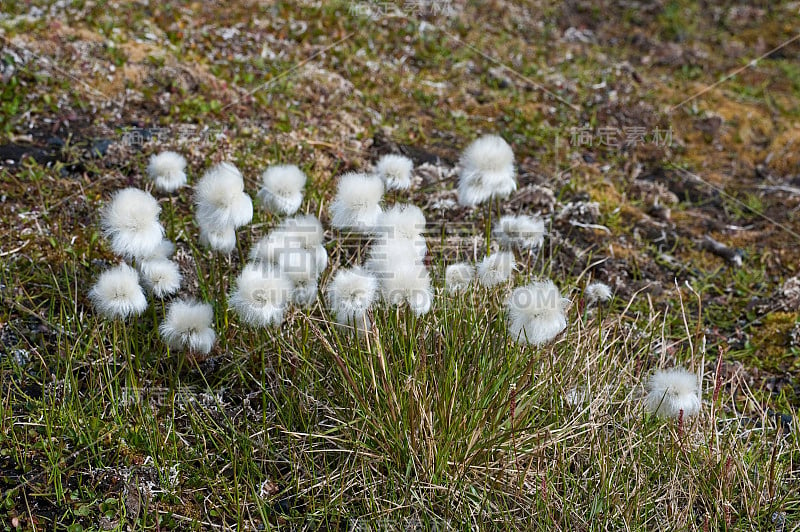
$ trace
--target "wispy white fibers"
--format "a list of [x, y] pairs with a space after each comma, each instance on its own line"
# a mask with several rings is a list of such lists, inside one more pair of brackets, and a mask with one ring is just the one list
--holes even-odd
[[309, 251], [313, 252], [316, 258], [317, 270], [319, 275], [327, 268], [328, 258], [327, 252], [324, 246], [324, 230], [319, 220], [314, 215], [299, 215], [285, 220], [280, 224], [279, 229], [284, 230], [290, 237], [292, 241], [297, 241], [301, 247]]
[[[369, 257], [369, 267], [377, 273], [386, 266], [391, 267], [399, 262], [418, 261], [423, 259], [427, 251], [427, 246], [424, 234], [426, 223], [424, 215], [420, 209], [412, 204], [394, 206], [381, 214], [373, 231], [378, 237], [370, 250]], [[380, 265], [381, 269], [375, 269], [375, 265]]]
[[330, 206], [331, 216], [331, 225], [336, 228], [342, 229], [371, 230], [375, 225], [382, 210], [380, 204], [384, 189], [383, 183], [379, 177], [362, 173], [349, 173], [340, 177], [336, 195]]
[[458, 193], [460, 204], [467, 206], [473, 206], [494, 198], [504, 198], [510, 195], [517, 187], [514, 164], [514, 157], [512, 149], [504, 139], [495, 135], [485, 135], [476, 140], [465, 149], [460, 160], [460, 171]]
[[175, 244], [172, 242], [164, 237], [151, 254], [139, 256], [137, 259], [143, 261], [159, 259], [169, 259], [173, 254], [175, 250]]
[[215, 251], [225, 254], [229, 253], [236, 247], [236, 234], [234, 226], [227, 226], [217, 230], [207, 228], [201, 225], [200, 228], [200, 243], [205, 246], [210, 248]]
[[682, 368], [671, 368], [673, 369], [656, 371], [650, 378], [647, 385], [648, 393], [645, 399], [645, 406], [648, 411], [661, 417], [672, 418], [678, 418], [682, 410], [684, 418], [698, 414], [701, 408], [700, 391], [697, 375]]
[[445, 286], [449, 294], [453, 295], [464, 292], [469, 288], [473, 281], [475, 276], [475, 268], [469, 263], [463, 262], [447, 266], [445, 273]]
[[104, 235], [109, 239], [112, 249], [116, 254], [129, 259], [136, 259], [153, 254], [161, 243], [164, 233], [164, 229], [157, 218], [161, 209], [156, 200], [147, 192], [134, 188], [127, 188], [117, 192], [110, 203], [103, 209], [101, 223]]
[[414, 240], [396, 239], [389, 239], [385, 237], [380, 237], [370, 246], [365, 266], [368, 270], [381, 279], [391, 273], [400, 265], [416, 263], [420, 263], [424, 257], [426, 250], [424, 238], [419, 238]]
[[378, 293], [378, 282], [376, 278], [366, 271], [359, 267], [355, 267], [348, 269], [341, 269], [337, 271], [327, 289], [327, 301], [337, 323], [341, 325], [354, 327], [361, 335], [369, 325], [367, 313], [374, 302]]
[[180, 289], [182, 277], [178, 265], [174, 262], [167, 259], [156, 258], [140, 262], [138, 266], [144, 284], [156, 297], [161, 298], [174, 294]]
[[277, 258], [277, 264], [279, 271], [287, 277], [294, 285], [289, 299], [294, 303], [301, 306], [311, 306], [317, 298], [317, 280], [320, 273], [317, 269], [317, 258], [314, 252], [303, 248], [291, 248], [280, 253]]
[[292, 282], [276, 268], [268, 264], [247, 264], [237, 279], [236, 287], [229, 299], [229, 304], [246, 324], [258, 327], [275, 326], [282, 324], [285, 311], [292, 288]]
[[131, 267], [125, 264], [120, 265], [102, 273], [89, 293], [89, 297], [98, 312], [108, 318], [125, 318], [131, 315], [140, 315], [147, 307], [147, 301], [139, 283], [138, 273]]
[[426, 219], [421, 209], [411, 204], [401, 204], [393, 206], [378, 216], [377, 223], [374, 230], [376, 234], [384, 235], [393, 239], [415, 239], [424, 234], [426, 226]]
[[514, 248], [525, 250], [537, 248], [541, 246], [544, 240], [545, 230], [544, 222], [541, 218], [524, 215], [514, 216], [502, 216], [493, 230], [495, 236], [503, 247], [507, 249]]
[[600, 282], [593, 282], [586, 287], [585, 292], [585, 296], [588, 304], [595, 304], [605, 302], [611, 299], [612, 295], [612, 290], [607, 284]]
[[486, 287], [493, 287], [509, 280], [516, 266], [516, 262], [512, 252], [497, 252], [483, 259], [477, 266], [477, 273], [479, 282]]
[[196, 217], [199, 225], [208, 231], [221, 232], [229, 228], [237, 228], [247, 224], [252, 220], [253, 212], [252, 202], [250, 198], [244, 191], [244, 183], [242, 175], [234, 165], [224, 162], [214, 166], [207, 171], [195, 186]]
[[399, 306], [405, 304], [418, 316], [425, 314], [430, 310], [432, 301], [432, 293], [428, 271], [422, 263], [401, 263], [393, 268], [389, 273], [380, 279], [380, 288], [383, 299], [393, 306]]
[[381, 157], [378, 161], [375, 168], [375, 172], [384, 182], [387, 190], [404, 190], [409, 188], [411, 184], [411, 176], [413, 168], [413, 164], [412, 160], [405, 156], [392, 154], [388, 154]]
[[186, 164], [185, 158], [176, 152], [166, 151], [159, 154], [154, 155], [150, 158], [147, 170], [148, 175], [155, 185], [157, 189], [167, 193], [173, 192], [185, 185], [187, 180], [185, 172]]
[[213, 310], [210, 304], [200, 303], [192, 301], [176, 300], [171, 303], [166, 316], [159, 328], [161, 336], [171, 349], [180, 350], [187, 349], [192, 352], [205, 355], [210, 352], [216, 342], [216, 335], [212, 327], [213, 315]]
[[269, 167], [262, 175], [262, 187], [258, 193], [258, 197], [269, 211], [277, 214], [292, 215], [299, 209], [303, 199], [303, 189], [306, 183], [306, 176], [296, 165], [279, 165]]
[[328, 258], [323, 243], [323, 232], [321, 224], [314, 216], [303, 215], [284, 220], [277, 228], [257, 242], [250, 250], [250, 260], [257, 261], [278, 265], [282, 254], [303, 251], [311, 253], [314, 257], [315, 271], [316, 276], [322, 273], [327, 266]]
[[535, 281], [535, 282], [515, 289], [506, 302], [509, 334], [515, 340], [521, 343], [527, 343], [538, 346], [550, 341], [566, 328], [566, 321], [565, 310], [570, 300], [562, 298], [558, 289], [551, 280]]

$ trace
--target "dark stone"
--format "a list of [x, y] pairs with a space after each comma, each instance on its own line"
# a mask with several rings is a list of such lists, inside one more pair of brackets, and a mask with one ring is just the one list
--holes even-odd
[[102, 158], [107, 154], [108, 150], [114, 142], [113, 140], [109, 139], [96, 139], [91, 141], [87, 155], [88, 157], [93, 158]]

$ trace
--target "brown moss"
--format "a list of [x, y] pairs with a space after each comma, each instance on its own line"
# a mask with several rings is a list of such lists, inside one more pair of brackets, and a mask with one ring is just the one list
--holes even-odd
[[798, 320], [798, 314], [791, 312], [773, 312], [764, 317], [761, 324], [752, 333], [751, 341], [756, 350], [756, 354], [762, 366], [767, 367], [781, 367], [789, 351], [791, 340], [790, 335]]

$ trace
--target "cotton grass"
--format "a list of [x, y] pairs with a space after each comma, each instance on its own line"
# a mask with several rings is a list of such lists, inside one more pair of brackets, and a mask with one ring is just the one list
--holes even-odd
[[653, 413], [660, 417], [668, 418], [689, 417], [697, 415], [701, 409], [700, 390], [697, 375], [682, 368], [673, 368], [666, 370], [658, 370], [650, 378], [647, 384], [648, 393], [645, 398], [645, 407], [648, 412]]
[[486, 135], [476, 140], [466, 148], [461, 157], [458, 191], [459, 203], [465, 206], [474, 206], [495, 198], [506, 198], [516, 189], [517, 185], [515, 176], [514, 159], [513, 151], [506, 141], [497, 135]]
[[339, 181], [335, 198], [330, 206], [331, 218], [331, 225], [337, 229], [370, 230], [375, 226], [382, 211], [380, 203], [384, 190], [384, 185], [379, 177], [361, 173], [349, 173], [342, 176]]
[[186, 166], [186, 159], [181, 155], [175, 152], [170, 151], [166, 151], [159, 154], [151, 156], [147, 169], [147, 173], [149, 177], [154, 183], [156, 188], [161, 191], [167, 193], [171, 193], [176, 191], [185, 185], [187, 181], [185, 170]]
[[116, 267], [102, 273], [89, 293], [89, 297], [97, 311], [104, 316], [111, 319], [124, 319], [130, 316], [135, 316], [143, 313], [147, 307], [147, 301], [139, 282], [139, 276], [136, 270], [126, 264], [121, 264]]
[[102, 211], [101, 225], [105, 237], [109, 239], [112, 249], [117, 255], [129, 259], [136, 259], [152, 255], [158, 249], [164, 235], [164, 229], [157, 218], [161, 210], [156, 200], [148, 193], [142, 190], [134, 188], [127, 188], [117, 192], [110, 203]]
[[160, 334], [170, 348], [176, 350], [188, 350], [194, 353], [205, 355], [210, 352], [216, 342], [216, 335], [212, 327], [213, 317], [213, 310], [210, 304], [184, 300], [176, 300], [170, 304], [166, 317], [159, 327]]
[[276, 214], [293, 215], [299, 208], [303, 199], [303, 190], [307, 177], [296, 165], [278, 165], [269, 167], [262, 175], [262, 186], [257, 196], [268, 210]]
[[517, 342], [539, 346], [549, 342], [565, 329], [567, 324], [565, 310], [570, 301], [562, 297], [558, 289], [551, 280], [533, 281], [528, 285], [516, 288], [506, 302], [508, 317], [508, 328], [510, 336]]

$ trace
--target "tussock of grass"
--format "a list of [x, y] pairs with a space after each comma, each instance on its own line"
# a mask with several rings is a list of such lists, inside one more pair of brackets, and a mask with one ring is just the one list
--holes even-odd
[[[662, 112], [795, 35], [796, 9], [718, 6], [704, 12], [685, 0], [636, 8], [608, 1], [591, 5], [457, 4], [457, 15], [444, 19], [427, 14], [372, 19], [350, 15], [348, 3], [147, 5], [11, 0], [0, 17], [3, 53], [0, 125], [1, 146], [65, 142], [52, 164], [1, 162], [0, 309], [0, 523], [27, 530], [455, 529], [561, 530], [610, 529], [789, 530], [799, 521], [795, 311], [778, 312], [775, 287], [796, 272], [797, 245], [774, 221], [794, 230], [798, 82], [788, 46], [665, 116]], [[244, 173], [247, 192], [257, 191], [257, 176], [268, 164], [297, 163], [310, 178], [304, 210], [324, 218], [339, 174], [360, 169], [383, 153], [401, 151], [418, 160], [454, 162], [461, 146], [489, 131], [503, 134], [517, 153], [520, 191], [507, 202], [451, 221], [449, 209], [437, 210], [431, 269], [437, 290], [432, 312], [422, 317], [380, 306], [372, 310], [372, 330], [362, 342], [332, 324], [326, 308], [290, 312], [280, 329], [247, 329], [227, 307], [227, 297], [252, 243], [279, 221], [263, 212], [240, 234], [232, 257], [214, 257], [198, 245], [189, 189], [161, 200], [168, 237], [176, 241], [186, 292], [213, 305], [218, 344], [207, 359], [170, 352], [156, 333], [166, 306], [152, 303], [144, 315], [123, 324], [98, 320], [85, 295], [99, 273], [117, 261], [100, 238], [97, 213], [115, 189], [141, 185], [149, 153], [167, 147], [186, 155], [191, 182], [211, 164], [233, 158]], [[571, 301], [568, 330], [543, 348], [521, 347], [507, 338], [503, 304], [509, 285], [448, 298], [442, 288], [446, 264], [481, 258], [492, 227], [486, 217], [541, 210], [548, 219], [545, 251], [521, 259], [515, 285], [539, 276], [552, 277]], [[678, 365], [703, 372], [702, 414], [680, 422], [655, 419], [642, 411], [643, 384], [654, 369]], [[570, 145], [570, 127], [651, 126], [674, 129], [674, 145], [616, 149]], [[120, 139], [134, 124], [166, 128], [168, 146], [113, 144], [103, 158], [89, 153], [96, 140]], [[428, 173], [407, 200], [400, 192], [386, 197], [426, 207], [456, 197], [445, 174]], [[337, 233], [328, 250], [338, 266], [364, 261], [367, 239]], [[694, 243], [707, 234], [745, 252], [744, 267], [732, 268]], [[587, 309], [580, 292], [589, 277], [613, 284], [618, 296], [607, 306]], [[565, 206], [593, 203], [600, 209], [579, 227], [556, 217]], [[718, 191], [672, 170], [685, 167], [708, 178]], [[467, 226], [474, 241], [453, 234]]]

